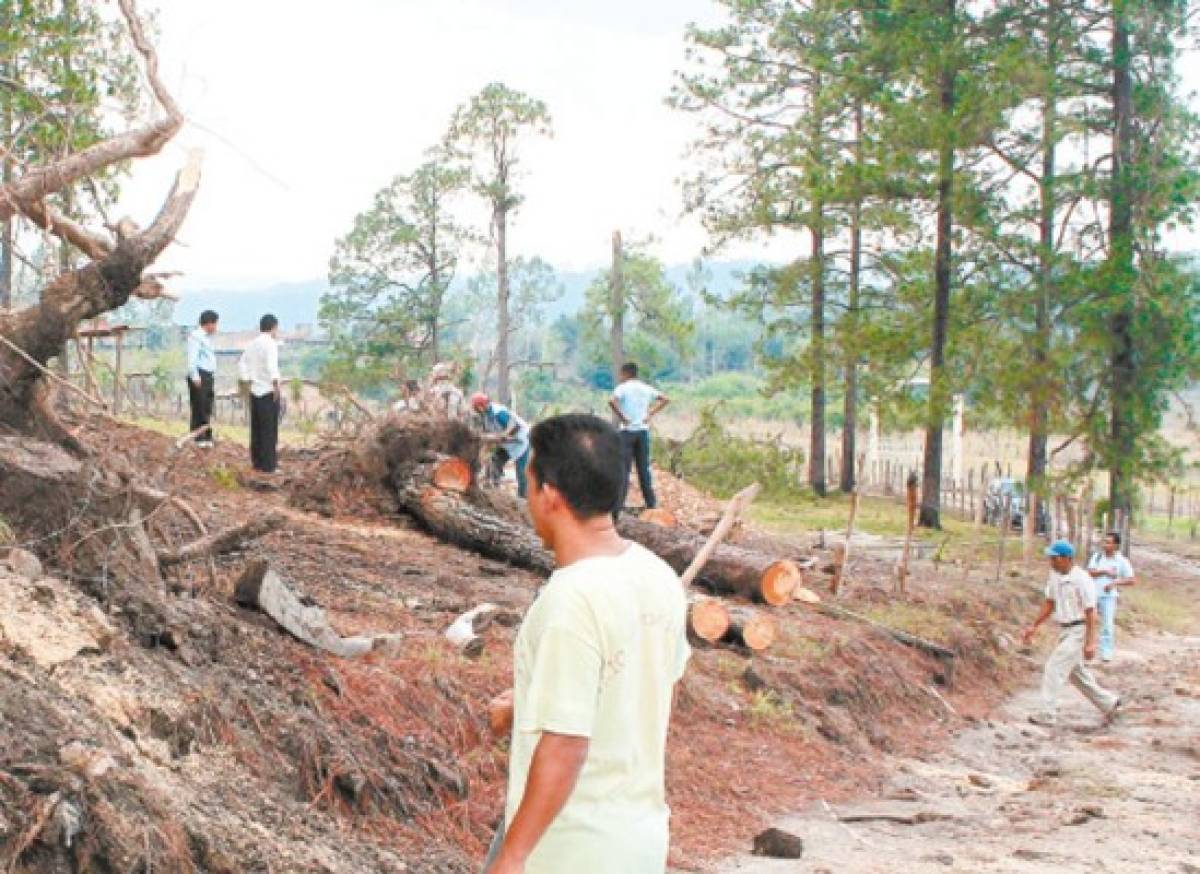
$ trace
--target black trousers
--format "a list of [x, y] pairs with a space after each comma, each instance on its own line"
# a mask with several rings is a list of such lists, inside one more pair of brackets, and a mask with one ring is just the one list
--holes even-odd
[[274, 392], [261, 396], [251, 395], [250, 438], [250, 452], [252, 465], [255, 470], [267, 473], [273, 473], [277, 465], [277, 447], [280, 412], [279, 404]]
[[[215, 400], [215, 384], [214, 375], [211, 371], [199, 370], [200, 385], [196, 386], [189, 377], [187, 381], [191, 414], [189, 432], [195, 432], [201, 428], [210, 424]], [[206, 428], [195, 435], [194, 439], [198, 442], [203, 441], [213, 441], [213, 436], [211, 428]]]
[[657, 507], [657, 500], [653, 489], [650, 465], [650, 433], [647, 429], [639, 431], [621, 431], [621, 437], [623, 452], [624, 472], [620, 508], [624, 508], [628, 492], [630, 472], [635, 463], [640, 487], [646, 508], [653, 508]]

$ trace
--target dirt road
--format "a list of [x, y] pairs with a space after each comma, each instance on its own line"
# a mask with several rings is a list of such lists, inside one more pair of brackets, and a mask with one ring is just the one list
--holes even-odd
[[824, 871], [851, 874], [882, 872], [1139, 872], [1200, 874], [1200, 638], [1160, 634], [1129, 641], [1112, 663], [1098, 670], [1102, 683], [1121, 692], [1126, 703], [1122, 717], [1111, 727], [1100, 728], [1098, 715], [1082, 697], [1068, 689], [1059, 727], [1050, 731], [1027, 723], [1038, 699], [1032, 687], [1016, 697], [991, 719], [961, 734], [945, 754], [927, 761], [896, 759], [890, 783], [877, 798], [834, 807], [819, 802], [797, 816], [775, 824], [803, 838], [806, 850], [800, 861], [776, 861], [746, 856], [716, 869], [724, 874], [767, 874]]

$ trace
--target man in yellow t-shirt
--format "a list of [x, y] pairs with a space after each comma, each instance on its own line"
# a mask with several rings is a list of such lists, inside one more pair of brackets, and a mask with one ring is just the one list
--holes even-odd
[[621, 497], [622, 449], [617, 430], [596, 417], [575, 415], [550, 418], [532, 429], [528, 504], [538, 535], [555, 556], [557, 568], [524, 619], [514, 650], [514, 707], [506, 817], [483, 870], [491, 874], [652, 874], [666, 870], [669, 812], [664, 795], [665, 747], [674, 685], [681, 676], [690, 652], [685, 636], [686, 598], [676, 575], [659, 557], [619, 536], [611, 516]]

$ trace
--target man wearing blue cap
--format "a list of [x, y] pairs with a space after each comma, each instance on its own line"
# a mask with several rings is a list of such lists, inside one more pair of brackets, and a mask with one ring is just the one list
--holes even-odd
[[1097, 619], [1095, 586], [1089, 574], [1074, 563], [1075, 549], [1069, 542], [1060, 540], [1052, 544], [1046, 551], [1051, 567], [1045, 590], [1045, 599], [1036, 621], [1024, 632], [1023, 639], [1027, 646], [1043, 622], [1052, 616], [1060, 628], [1059, 641], [1045, 665], [1042, 686], [1042, 711], [1029, 719], [1035, 724], [1052, 727], [1056, 722], [1057, 702], [1063, 688], [1069, 680], [1104, 715], [1107, 723], [1114, 718], [1121, 703], [1120, 697], [1099, 685], [1085, 663], [1095, 657], [1097, 646]]

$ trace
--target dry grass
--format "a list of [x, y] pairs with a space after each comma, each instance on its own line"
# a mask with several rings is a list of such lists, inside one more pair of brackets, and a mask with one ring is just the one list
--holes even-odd
[[1194, 630], [1200, 622], [1200, 612], [1195, 601], [1176, 591], [1143, 586], [1125, 590], [1122, 595], [1121, 604], [1124, 610], [1118, 612], [1118, 617], [1129, 616], [1152, 627], [1176, 634], [1187, 634]]

